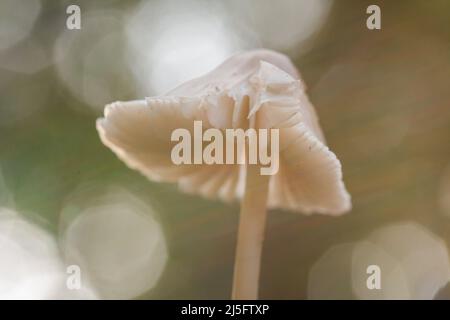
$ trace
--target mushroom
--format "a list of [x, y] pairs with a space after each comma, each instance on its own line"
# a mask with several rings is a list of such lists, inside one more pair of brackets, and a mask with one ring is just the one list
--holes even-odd
[[[241, 204], [232, 295], [233, 299], [257, 299], [260, 262], [267, 212], [267, 208], [280, 208], [295, 211], [336, 215], [346, 212], [351, 208], [350, 196], [343, 183], [341, 165], [334, 153], [327, 147], [313, 107], [305, 93], [305, 88], [296, 69], [288, 57], [282, 54], [267, 50], [255, 50], [234, 55], [215, 69], [201, 77], [186, 82], [164, 95], [128, 102], [116, 102], [106, 106], [103, 118], [97, 120], [97, 128], [103, 143], [131, 168], [139, 171], [152, 181], [176, 182], [183, 191], [198, 194], [208, 198], [217, 198], [227, 201], [240, 200]], [[176, 129], [182, 128], [195, 135], [195, 124], [199, 120], [205, 128], [215, 128], [223, 132], [228, 129], [276, 129], [279, 155], [277, 171], [269, 174], [262, 174], [263, 163], [239, 162], [239, 155], [245, 158], [246, 151], [253, 147], [248, 138], [245, 145], [236, 148], [235, 164], [217, 162], [210, 164], [197, 161], [193, 164], [183, 163], [174, 164], [171, 154], [176, 143], [172, 135]], [[265, 143], [259, 144], [259, 151], [275, 151], [270, 137], [265, 136]], [[197, 151], [186, 150], [189, 155]]]

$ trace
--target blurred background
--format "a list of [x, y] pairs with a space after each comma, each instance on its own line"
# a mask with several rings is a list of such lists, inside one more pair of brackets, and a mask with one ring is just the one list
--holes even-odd
[[[167, 299], [228, 299], [230, 295], [239, 208], [179, 192], [174, 185], [153, 183], [120, 162], [99, 140], [94, 120], [102, 115], [104, 105], [117, 100], [130, 100], [161, 94], [181, 82], [205, 73], [235, 52], [262, 47], [280, 51], [292, 58], [303, 76], [329, 145], [343, 164], [344, 180], [353, 200], [353, 211], [341, 217], [307, 216], [274, 209], [269, 215], [262, 265], [260, 297], [266, 299], [449, 299], [450, 187], [450, 4], [447, 0], [373, 1], [292, 0], [200, 1], [88, 1], [0, 0], [0, 298]], [[366, 267], [372, 263], [381, 266], [382, 290], [367, 290]], [[366, 29], [366, 8], [372, 3], [381, 6], [381, 30]], [[73, 3], [81, 7], [81, 30], [66, 29], [67, 7]], [[82, 285], [81, 290], [67, 290], [67, 266], [80, 265]]]

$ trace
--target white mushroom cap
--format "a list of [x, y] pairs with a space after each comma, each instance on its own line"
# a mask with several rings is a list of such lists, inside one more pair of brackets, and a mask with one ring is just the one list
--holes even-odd
[[130, 102], [116, 102], [106, 106], [104, 118], [97, 120], [97, 128], [103, 143], [112, 149], [129, 167], [138, 170], [153, 181], [177, 182], [182, 190], [228, 201], [241, 198], [243, 194], [245, 181], [245, 165], [213, 164], [190, 165], [186, 164], [176, 165], [171, 161], [171, 150], [174, 144], [171, 140], [172, 131], [179, 128], [185, 128], [192, 132], [194, 120], [201, 120], [205, 130], [209, 128], [225, 129], [230, 128], [272, 128], [279, 129], [280, 164], [278, 172], [270, 178], [268, 206], [310, 213], [340, 214], [351, 208], [350, 197], [344, 186], [340, 161], [327, 147], [313, 107], [305, 93], [305, 88], [294, 66], [286, 56], [269, 50], [258, 50], [235, 55], [204, 76], [186, 82], [165, 95]]

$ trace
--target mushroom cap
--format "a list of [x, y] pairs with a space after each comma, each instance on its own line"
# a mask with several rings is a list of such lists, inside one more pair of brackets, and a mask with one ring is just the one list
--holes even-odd
[[350, 196], [343, 183], [341, 165], [334, 153], [327, 147], [313, 107], [305, 93], [305, 87], [290, 59], [282, 54], [267, 50], [257, 50], [234, 55], [211, 72], [182, 84], [164, 95], [133, 101], [112, 103], [106, 106], [103, 118], [97, 120], [97, 126], [102, 142], [132, 169], [136, 169], [153, 181], [176, 182], [183, 191], [202, 195], [208, 198], [219, 198], [227, 202], [242, 198], [244, 191], [246, 166], [237, 164], [173, 164], [170, 151], [176, 143], [171, 141], [171, 134], [175, 129], [185, 128], [192, 133], [194, 121], [201, 120], [204, 130], [209, 128], [226, 129], [246, 128], [267, 129], [279, 129], [279, 171], [270, 177], [268, 203], [269, 208], [280, 208], [307, 213], [341, 214], [351, 208]]

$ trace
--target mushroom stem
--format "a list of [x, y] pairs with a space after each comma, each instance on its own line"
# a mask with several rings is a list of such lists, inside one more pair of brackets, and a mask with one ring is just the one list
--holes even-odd
[[244, 196], [241, 205], [241, 209], [236, 252], [232, 295], [232, 299], [237, 300], [256, 300], [258, 297], [258, 289], [261, 257], [267, 213], [266, 208], [270, 175], [260, 175], [259, 165], [247, 165], [246, 182]]

